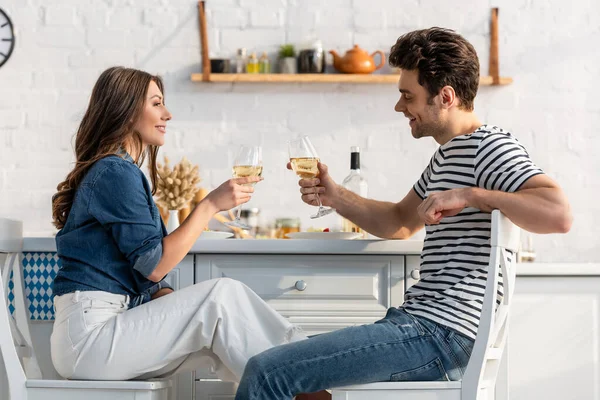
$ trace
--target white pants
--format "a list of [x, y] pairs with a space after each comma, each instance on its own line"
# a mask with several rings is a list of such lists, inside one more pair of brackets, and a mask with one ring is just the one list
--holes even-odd
[[307, 338], [297, 328], [277, 313], [244, 284], [228, 278], [222, 278], [199, 283], [128, 310], [129, 297], [100, 291], [86, 292], [77, 292], [55, 297], [56, 317], [51, 338], [51, 355], [56, 371], [65, 378], [91, 380], [125, 380], [135, 378], [142, 379], [167, 376], [204, 367], [213, 367], [220, 379], [239, 381], [249, 358], [271, 347]]

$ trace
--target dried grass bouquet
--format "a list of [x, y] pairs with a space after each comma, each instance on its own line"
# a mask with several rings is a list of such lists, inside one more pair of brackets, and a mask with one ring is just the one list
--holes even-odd
[[167, 156], [164, 157], [165, 164], [157, 163], [158, 174], [157, 187], [155, 198], [157, 205], [168, 210], [179, 210], [187, 206], [194, 197], [199, 188], [196, 186], [201, 180], [199, 176], [199, 169], [197, 165], [193, 166], [185, 157], [171, 169], [169, 165], [169, 160]]

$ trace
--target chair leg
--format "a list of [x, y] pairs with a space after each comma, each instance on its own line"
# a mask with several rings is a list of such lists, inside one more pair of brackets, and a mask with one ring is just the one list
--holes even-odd
[[34, 350], [29, 327], [29, 320], [25, 300], [25, 294], [23, 278], [20, 266], [19, 254], [13, 254], [12, 260], [10, 256], [6, 260], [7, 264], [5, 268], [12, 269], [13, 273], [14, 290], [15, 314], [16, 327], [20, 334], [21, 340], [25, 342], [18, 345], [25, 346], [28, 350], [28, 355], [23, 358], [23, 366], [28, 379], [42, 379], [42, 374]]

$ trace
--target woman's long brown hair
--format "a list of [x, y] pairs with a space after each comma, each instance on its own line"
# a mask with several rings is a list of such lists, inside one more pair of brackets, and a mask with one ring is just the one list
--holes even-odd
[[150, 159], [149, 166], [153, 195], [156, 189], [157, 171], [156, 162], [158, 150], [158, 146], [147, 146], [145, 153], [140, 152], [143, 147], [141, 137], [133, 128], [142, 114], [150, 81], [154, 81], [163, 93], [163, 84], [160, 78], [139, 70], [120, 67], [112, 67], [103, 72], [98, 79], [93, 89], [89, 104], [76, 134], [75, 149], [76, 161], [73, 170], [67, 175], [66, 179], [57, 186], [57, 192], [52, 199], [53, 224], [60, 230], [64, 227], [68, 218], [77, 189], [85, 175], [95, 162], [107, 156], [116, 154], [120, 148], [124, 148], [126, 142], [130, 141], [140, 155], [135, 161], [138, 166], [142, 165], [147, 155]]

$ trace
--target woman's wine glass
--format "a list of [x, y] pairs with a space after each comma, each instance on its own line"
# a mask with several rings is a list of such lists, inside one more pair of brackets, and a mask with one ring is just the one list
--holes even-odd
[[[263, 169], [262, 160], [262, 148], [259, 146], [247, 146], [241, 145], [234, 161], [233, 172], [233, 178], [254, 177], [261, 177]], [[243, 223], [240, 219], [242, 205], [238, 205], [237, 214], [235, 219], [225, 223], [225, 225], [239, 228], [250, 231], [251, 227]], [[254, 186], [255, 183], [249, 183], [248, 186]]]

